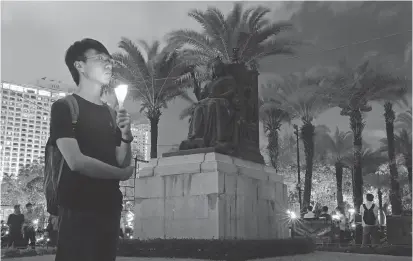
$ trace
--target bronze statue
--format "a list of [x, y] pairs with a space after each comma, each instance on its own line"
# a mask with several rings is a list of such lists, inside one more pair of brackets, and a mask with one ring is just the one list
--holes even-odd
[[164, 156], [184, 155], [198, 153], [202, 151], [215, 152], [232, 156], [262, 164], [264, 161], [259, 149], [258, 98], [258, 73], [252, 70], [248, 70], [244, 64], [238, 61], [236, 55], [236, 50], [234, 50], [234, 61], [229, 64], [224, 64], [219, 58], [215, 59], [212, 65], [212, 81], [202, 90], [197, 86], [196, 94], [201, 100], [196, 104], [191, 116], [189, 130], [187, 139], [181, 142], [178, 152], [165, 153]]
[[188, 139], [182, 142], [180, 146], [180, 150], [184, 150], [198, 148], [214, 147], [226, 150], [230, 150], [234, 148], [236, 141], [233, 134], [236, 123], [236, 84], [235, 78], [225, 72], [226, 65], [218, 58], [213, 62], [212, 69], [212, 81], [206, 85], [201, 96], [202, 99], [197, 103], [192, 115], [189, 128]]

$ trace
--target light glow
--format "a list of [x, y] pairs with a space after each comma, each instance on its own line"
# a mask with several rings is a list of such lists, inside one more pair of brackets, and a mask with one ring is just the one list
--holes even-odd
[[296, 216], [295, 212], [288, 210], [287, 211], [288, 216], [289, 214], [290, 219], [296, 219], [297, 218], [297, 214]]
[[123, 104], [127, 94], [128, 90], [128, 85], [126, 85], [122, 84], [122, 85], [117, 86], [114, 91], [117, 98], [119, 104], [119, 108], [123, 108]]
[[355, 213], [355, 210], [352, 208], [347, 211], [351, 214]]

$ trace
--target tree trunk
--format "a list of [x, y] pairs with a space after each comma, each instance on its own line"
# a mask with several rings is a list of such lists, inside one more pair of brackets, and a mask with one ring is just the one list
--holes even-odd
[[364, 124], [361, 112], [359, 109], [351, 110], [350, 119], [350, 127], [353, 133], [353, 177], [353, 201], [355, 210], [358, 214], [363, 201], [363, 188], [362, 165], [362, 132], [364, 128]]
[[394, 136], [394, 124], [395, 116], [394, 112], [392, 108], [392, 103], [386, 102], [384, 106], [385, 110], [384, 114], [386, 123], [386, 130], [388, 146], [388, 151], [390, 174], [391, 188], [390, 199], [392, 207], [392, 213], [396, 215], [400, 215], [402, 210], [400, 191], [400, 187], [397, 168], [396, 163], [395, 155]]
[[149, 118], [151, 127], [151, 150], [150, 157], [153, 158], [157, 158], [157, 151], [158, 133], [158, 129], [159, 117], [152, 117], [154, 118]]
[[337, 190], [337, 206], [341, 209], [343, 210], [344, 205], [343, 198], [342, 184], [343, 174], [343, 164], [340, 162], [336, 162], [335, 165], [336, 178]]
[[383, 212], [382, 193], [380, 187], [378, 190], [379, 209], [380, 221], [380, 226], [384, 225], [383, 223], [384, 217]]
[[408, 171], [408, 179], [410, 192], [412, 195], [412, 157], [411, 153], [408, 153], [404, 155], [405, 165]]
[[304, 143], [305, 159], [306, 165], [305, 182], [304, 187], [303, 204], [303, 208], [307, 208], [310, 204], [312, 184], [312, 172], [313, 168], [314, 148], [314, 141], [315, 127], [309, 122], [305, 122], [301, 128], [301, 137]]
[[270, 131], [267, 136], [268, 138], [268, 143], [267, 148], [269, 155], [271, 164], [278, 172], [278, 158], [279, 152], [278, 135], [278, 131], [273, 132], [271, 131]]

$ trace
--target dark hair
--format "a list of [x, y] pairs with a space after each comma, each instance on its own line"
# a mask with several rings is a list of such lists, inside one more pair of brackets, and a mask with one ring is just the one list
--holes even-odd
[[28, 203], [24, 206], [26, 206], [26, 208], [32, 206], [32, 204], [30, 203]]
[[313, 207], [311, 206], [309, 206], [307, 207], [308, 211], [312, 211], [313, 209]]
[[328, 207], [327, 206], [323, 206], [322, 209], [323, 212], [327, 212], [328, 211]]
[[373, 195], [369, 193], [370, 194], [366, 194], [366, 200], [369, 201], [373, 201], [374, 200], [374, 196]]
[[88, 38], [86, 38], [80, 41], [77, 41], [74, 43], [67, 49], [65, 57], [65, 62], [71, 74], [73, 79], [78, 86], [80, 78], [78, 70], [75, 67], [74, 63], [77, 61], [81, 61], [85, 62], [85, 52], [91, 49], [95, 50], [99, 53], [103, 53], [110, 56], [108, 51], [103, 44], [98, 41]]
[[20, 208], [20, 205], [18, 204], [16, 205], [14, 205], [14, 209]]

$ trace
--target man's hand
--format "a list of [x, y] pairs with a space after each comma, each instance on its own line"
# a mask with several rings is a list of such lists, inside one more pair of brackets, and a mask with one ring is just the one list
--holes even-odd
[[131, 121], [129, 113], [124, 109], [123, 108], [119, 110], [117, 114], [117, 124], [120, 129], [122, 134], [122, 138], [125, 139], [129, 140], [132, 138], [131, 127]]
[[127, 166], [126, 168], [122, 168], [121, 170], [120, 177], [119, 177], [121, 181], [125, 181], [129, 179], [133, 175], [134, 171], [134, 166]]

